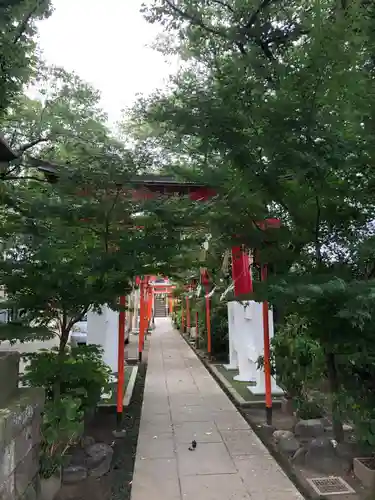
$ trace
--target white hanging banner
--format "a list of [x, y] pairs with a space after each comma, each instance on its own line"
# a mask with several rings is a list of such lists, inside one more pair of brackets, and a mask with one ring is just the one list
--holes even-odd
[[207, 251], [209, 247], [209, 242], [212, 237], [212, 235], [208, 234], [206, 237], [206, 241], [203, 243], [203, 247], [205, 251]]
[[234, 289], [234, 283], [231, 283], [227, 288], [221, 295], [220, 297], [220, 301], [223, 301], [227, 294]]
[[211, 298], [214, 293], [216, 289], [216, 285], [209, 293], [204, 296], [207, 298]]

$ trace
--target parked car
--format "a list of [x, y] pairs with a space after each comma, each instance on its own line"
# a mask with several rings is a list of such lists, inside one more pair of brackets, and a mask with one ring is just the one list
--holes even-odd
[[70, 344], [75, 347], [82, 345], [86, 345], [87, 343], [87, 315], [85, 315], [82, 319], [82, 320], [74, 324], [74, 325], [71, 332], [70, 339]]
[[[87, 315], [85, 315], [83, 319], [75, 324], [72, 329], [70, 336], [70, 344], [74, 347], [87, 344]], [[125, 343], [128, 344], [129, 342], [129, 338], [130, 332], [126, 330], [125, 335]]]

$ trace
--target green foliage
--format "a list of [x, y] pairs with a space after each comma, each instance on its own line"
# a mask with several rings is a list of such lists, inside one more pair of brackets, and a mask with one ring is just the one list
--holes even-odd
[[[228, 360], [227, 359], [229, 351], [228, 330], [228, 323], [227, 306], [226, 302], [220, 302], [215, 293], [211, 298], [211, 353], [218, 359]], [[206, 311], [206, 305], [204, 297], [197, 300], [195, 308], [193, 309], [192, 316], [195, 322], [195, 311], [198, 311], [198, 320], [199, 346], [205, 350], [207, 347], [207, 334]]]
[[[314, 384], [321, 380], [325, 372], [325, 363], [323, 351], [319, 343], [309, 336], [306, 319], [302, 318], [295, 314], [287, 316], [284, 323], [278, 326], [275, 334], [271, 342], [271, 367], [273, 375], [277, 374], [277, 379], [279, 384], [286, 392], [291, 397], [297, 401], [306, 401], [308, 396], [306, 391]], [[264, 358], [260, 357], [258, 361], [259, 367], [263, 367], [264, 362]]]
[[172, 318], [176, 328], [179, 330], [181, 330], [182, 318], [182, 313], [181, 309], [176, 309], [173, 314], [173, 318]]
[[54, 401], [60, 397], [68, 397], [80, 401], [80, 409], [85, 412], [92, 410], [100, 400], [102, 392], [108, 392], [111, 372], [102, 359], [102, 351], [97, 345], [87, 345], [72, 348], [61, 353], [57, 349], [45, 350], [24, 355], [29, 362], [26, 366], [22, 379], [26, 385], [45, 388], [47, 400]]
[[43, 413], [43, 418], [41, 427], [40, 466], [40, 473], [41, 477], [47, 479], [57, 472], [64, 462], [65, 455], [68, 450], [80, 437], [83, 431], [83, 413], [81, 407], [81, 400], [68, 396], [64, 396], [56, 401], [47, 401]]
[[[54, 144], [49, 136], [40, 152], [70, 165], [63, 168], [57, 168], [58, 182], [53, 184], [17, 181], [17, 190], [8, 175], [5, 187], [1, 186], [6, 194], [7, 206], [3, 209], [0, 237], [6, 244], [7, 250], [0, 262], [0, 279], [6, 290], [10, 306], [24, 311], [19, 331], [23, 337], [30, 326], [59, 333], [63, 349], [72, 326], [83, 317], [90, 307], [98, 308], [105, 303], [118, 310], [118, 297], [131, 291], [135, 275], [153, 274], [172, 275], [181, 264], [182, 259], [201, 237], [195, 212], [191, 214], [189, 232], [182, 237], [183, 228], [179, 211], [184, 204], [183, 200], [134, 200], [132, 179], [140, 171], [133, 154], [111, 136], [103, 123], [103, 117], [97, 108], [98, 98], [94, 90], [72, 75], [70, 84], [67, 75], [63, 72], [54, 100], [54, 111], [41, 113], [43, 134], [54, 134], [59, 129], [62, 137]], [[22, 133], [17, 125], [15, 136], [19, 142]], [[8, 328], [14, 332], [16, 324]], [[12, 119], [17, 122], [17, 114]], [[181, 231], [176, 230], [179, 224]]]
[[0, 118], [2, 118], [14, 100], [23, 91], [23, 86], [27, 84], [35, 71], [37, 66], [36, 47], [36, 37], [37, 33], [36, 22], [49, 16], [52, 11], [51, 0], [7, 0], [0, 3], [0, 48], [1, 60], [0, 83]]
[[317, 419], [321, 418], [324, 414], [323, 410], [316, 402], [306, 399], [298, 399], [296, 406], [296, 413], [299, 418], [304, 420], [313, 419]]
[[[370, 165], [374, 156], [373, 133], [375, 103], [373, 82], [374, 66], [374, 8], [367, 2], [302, 1], [258, 2], [227, 2], [182, 0], [177, 4], [170, 2], [155, 2], [144, 10], [150, 22], [161, 22], [167, 34], [176, 40], [172, 49], [187, 61], [168, 89], [136, 103], [132, 118], [139, 141], [166, 169], [187, 179], [205, 183], [215, 188], [219, 195], [207, 204], [206, 222], [213, 241], [229, 246], [235, 238], [258, 251], [262, 260], [268, 262], [271, 271], [268, 286], [256, 287], [251, 299], [269, 298], [283, 317], [293, 313], [305, 319], [305, 328], [286, 324], [286, 328], [295, 328], [295, 334], [281, 329], [280, 344], [273, 347], [293, 355], [287, 360], [277, 359], [279, 377], [290, 377], [283, 382], [292, 391], [300, 392], [314, 375], [314, 362], [330, 381], [335, 422], [344, 406], [335, 404], [345, 385], [354, 394], [351, 382], [361, 391], [367, 376], [372, 383], [372, 368], [367, 368], [367, 353], [372, 352], [371, 326], [373, 322], [373, 223], [375, 212], [373, 197], [374, 175]], [[283, 227], [271, 236], [253, 223], [267, 217], [280, 217]], [[358, 377], [347, 378], [353, 358]], [[369, 398], [362, 406], [364, 419], [370, 406]], [[298, 355], [302, 365], [293, 362]]]
[[[19, 319], [21, 320], [16, 320], [9, 323], [0, 323], [0, 343], [3, 341], [9, 341], [10, 345], [20, 342], [22, 343], [36, 340], [43, 341], [52, 339], [56, 334], [47, 327], [43, 326], [32, 326], [25, 324], [25, 320]], [[0, 301], [1, 307], [3, 305]]]

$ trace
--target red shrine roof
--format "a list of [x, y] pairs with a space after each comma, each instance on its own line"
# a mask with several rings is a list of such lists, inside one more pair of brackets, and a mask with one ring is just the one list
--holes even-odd
[[[153, 174], [147, 174], [138, 176], [130, 180], [129, 184], [133, 185], [142, 197], [147, 197], [146, 193], [175, 194], [189, 194], [190, 198], [194, 200], [202, 200], [210, 198], [216, 194], [214, 190], [208, 186], [198, 182], [177, 179], [167, 175]], [[32, 162], [37, 166], [38, 170], [42, 172], [50, 182], [56, 182], [58, 178], [58, 172], [62, 167], [42, 160], [32, 159]]]

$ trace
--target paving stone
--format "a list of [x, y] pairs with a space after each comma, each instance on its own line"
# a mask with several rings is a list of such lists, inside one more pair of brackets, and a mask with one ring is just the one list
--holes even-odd
[[181, 487], [183, 500], [250, 500], [250, 497], [246, 490], [241, 478], [238, 474], [223, 474], [219, 475], [206, 475], [191, 477], [189, 476], [181, 478]]
[[144, 435], [140, 435], [137, 446], [137, 452], [138, 456], [142, 459], [169, 458], [174, 458], [174, 441], [172, 435], [161, 434], [161, 435], [150, 436]]
[[271, 455], [257, 456], [251, 456], [235, 457], [234, 462], [243, 481], [247, 490], [252, 498], [264, 500], [304, 500], [302, 496], [295, 487]]
[[[302, 500], [301, 496], [231, 402], [179, 334], [171, 329], [168, 320], [157, 320], [157, 327], [152, 336], [148, 356], [149, 360], [139, 438], [132, 490], [131, 500], [248, 500]], [[193, 451], [188, 450], [193, 439], [197, 440], [197, 448]], [[169, 454], [172, 458], [160, 458]]]
[[178, 467], [180, 477], [185, 476], [211, 474], [232, 474], [237, 472], [233, 462], [224, 444], [222, 443], [199, 443], [194, 451], [190, 451], [188, 445], [182, 443], [178, 443], [177, 446]]
[[212, 413], [206, 407], [202, 405], [203, 406], [197, 406], [173, 407], [171, 409], [171, 416], [174, 423], [187, 422], [208, 422], [212, 421]]
[[[169, 421], [155, 422], [147, 420], [141, 420], [139, 432], [141, 436], [143, 434], [147, 435], [151, 435], [170, 434], [172, 435], [173, 431], [172, 423]], [[161, 415], [155, 415], [156, 418]]]
[[247, 430], [250, 428], [248, 423], [244, 419], [238, 412], [239, 411], [232, 409], [234, 410], [220, 410], [213, 412], [213, 417], [216, 424], [219, 430]]
[[210, 409], [216, 411], [221, 410], [225, 410], [236, 411], [236, 409], [233, 404], [225, 394], [224, 393], [222, 394], [216, 394], [209, 396], [204, 397], [205, 406]]
[[151, 416], [155, 414], [169, 414], [170, 409], [168, 395], [162, 397], [158, 396], [155, 396], [151, 393], [145, 391], [145, 393], [142, 408], [142, 415], [147, 415]]
[[177, 443], [190, 443], [194, 440], [196, 440], [198, 444], [201, 443], [214, 442], [218, 443], [222, 442], [222, 438], [217, 429], [216, 424], [213, 421], [209, 422], [187, 422], [179, 423], [174, 425], [174, 430], [175, 438]]
[[176, 460], [174, 459], [158, 459], [142, 460], [137, 458], [133, 479], [131, 500], [144, 500], [148, 499], [157, 500], [181, 500]]
[[262, 454], [269, 453], [266, 448], [260, 440], [255, 434], [252, 430], [231, 430], [229, 431], [220, 431], [221, 434], [230, 454], [233, 456], [240, 455], [257, 455]]
[[205, 401], [202, 396], [198, 393], [194, 394], [176, 394], [170, 395], [169, 400], [171, 408], [174, 406], [197, 406], [204, 405]]

